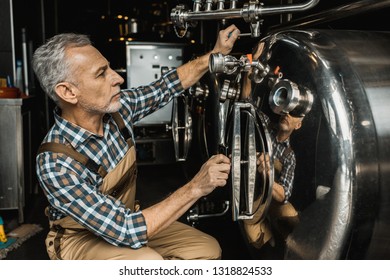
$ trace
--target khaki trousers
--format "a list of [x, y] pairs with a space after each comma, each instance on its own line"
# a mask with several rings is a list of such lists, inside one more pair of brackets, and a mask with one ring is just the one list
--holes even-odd
[[[187, 260], [194, 259], [220, 259], [221, 255], [221, 249], [217, 241], [212, 237], [194, 228], [179, 222], [174, 222], [173, 224], [148, 241], [148, 245], [139, 249], [134, 249], [127, 247], [117, 247], [96, 236], [87, 230], [69, 229], [65, 229], [63, 235], [60, 240], [61, 252], [60, 259], [81, 260], [152, 260], [175, 259], [183, 259]], [[54, 260], [59, 259], [55, 252], [54, 239], [58, 232], [54, 231], [50, 231], [46, 240], [46, 246], [50, 259]]]

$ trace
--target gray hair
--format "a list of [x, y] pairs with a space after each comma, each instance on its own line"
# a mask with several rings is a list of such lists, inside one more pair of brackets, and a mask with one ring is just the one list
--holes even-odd
[[70, 78], [70, 66], [65, 55], [65, 52], [67, 48], [88, 46], [92, 44], [88, 36], [87, 35], [70, 33], [65, 33], [54, 36], [43, 45], [38, 48], [34, 53], [32, 61], [32, 66], [42, 88], [49, 97], [56, 103], [58, 103], [58, 97], [55, 91], [55, 86], [59, 83], [65, 81]]

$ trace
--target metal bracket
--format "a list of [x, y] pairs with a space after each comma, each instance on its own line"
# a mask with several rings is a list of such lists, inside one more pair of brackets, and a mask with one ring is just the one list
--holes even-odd
[[[191, 115], [189, 111], [188, 100], [187, 96], [182, 97], [178, 97], [173, 99], [173, 108], [172, 115], [173, 113], [172, 122], [172, 132], [174, 147], [176, 161], [186, 161], [188, 153], [192, 139], [192, 119]], [[179, 114], [179, 98], [184, 104], [183, 106], [184, 114], [181, 120]]]
[[228, 211], [230, 207], [230, 202], [227, 200], [223, 202], [223, 205], [224, 207], [222, 211], [217, 213], [203, 214], [199, 214], [200, 211], [198, 206], [192, 208], [187, 216], [187, 221], [193, 225], [194, 226], [197, 221], [198, 223], [199, 219], [201, 219], [215, 217], [219, 217], [225, 215]]
[[[247, 135], [246, 139], [247, 141], [246, 145], [247, 149], [244, 154], [242, 150], [243, 143], [241, 141], [241, 115], [243, 110], [249, 110], [251, 115], [255, 116], [256, 114], [254, 106], [249, 103], [244, 103], [236, 102], [234, 105], [233, 134], [231, 147], [232, 177], [232, 201], [233, 219], [234, 221], [246, 219], [252, 219], [254, 211], [253, 207], [253, 203], [255, 187], [255, 181], [257, 169], [256, 162], [256, 147], [254, 118], [248, 118], [246, 130]], [[241, 199], [242, 169], [246, 170], [247, 174], [246, 175], [247, 181], [245, 186], [246, 188], [246, 209], [241, 211]]]

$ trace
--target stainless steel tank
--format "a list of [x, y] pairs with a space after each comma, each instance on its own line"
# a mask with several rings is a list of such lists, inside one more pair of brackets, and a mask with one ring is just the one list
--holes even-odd
[[[304, 31], [292, 30], [272, 34], [261, 40], [266, 46], [259, 59], [272, 70], [278, 68], [283, 77], [299, 86], [309, 89], [313, 96], [312, 111], [305, 117], [303, 127], [293, 136], [292, 143], [297, 159], [293, 193], [291, 201], [300, 212], [300, 223], [289, 236], [286, 243], [284, 258], [289, 259], [388, 259], [390, 255], [390, 126], [388, 122], [390, 115], [390, 33], [380, 32], [318, 30]], [[252, 90], [252, 98], [260, 100], [264, 110], [268, 96], [272, 91], [272, 87], [261, 85]]]

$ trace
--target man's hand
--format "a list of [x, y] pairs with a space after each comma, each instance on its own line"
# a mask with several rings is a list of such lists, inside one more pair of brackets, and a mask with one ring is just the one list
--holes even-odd
[[270, 176], [270, 168], [271, 170], [270, 163], [270, 159], [269, 154], [264, 155], [264, 153], [257, 153], [257, 164], [258, 168], [257, 169], [260, 174], [264, 174], [262, 173], [265, 172], [266, 176]]
[[238, 37], [240, 33], [240, 30], [233, 24], [226, 28], [226, 29], [219, 31], [219, 34], [215, 45], [212, 51], [212, 53], [221, 53], [225, 55], [230, 53], [233, 48], [234, 44]]
[[[271, 175], [270, 170], [271, 172], [270, 159], [269, 154], [259, 153], [257, 153], [257, 158], [258, 172], [261, 174], [269, 177]], [[283, 202], [285, 198], [285, 192], [283, 186], [275, 182], [274, 181], [272, 191], [272, 195], [273, 199], [279, 202]]]
[[213, 191], [217, 187], [221, 187], [226, 185], [230, 170], [231, 167], [229, 158], [221, 154], [212, 156], [207, 162], [205, 162], [202, 166], [200, 170], [194, 177], [190, 182], [191, 185], [197, 193], [198, 196], [201, 197], [207, 195]]
[[231, 25], [225, 29], [220, 31], [218, 36], [217, 41], [212, 51], [211, 51], [206, 54], [201, 56], [194, 60], [192, 60], [185, 64], [177, 68], [178, 75], [182, 85], [184, 89], [186, 89], [193, 85], [207, 72], [208, 68], [209, 58], [211, 53], [217, 53], [228, 54], [233, 48], [234, 44], [237, 39], [240, 32], [235, 25]]
[[217, 187], [221, 187], [226, 184], [230, 170], [230, 160], [225, 156], [221, 154], [212, 157], [205, 163], [204, 163], [199, 172], [195, 175], [193, 179], [182, 187], [160, 202], [147, 208], [142, 210], [146, 222], [148, 238], [152, 237], [178, 219], [200, 198], [212, 192]]

